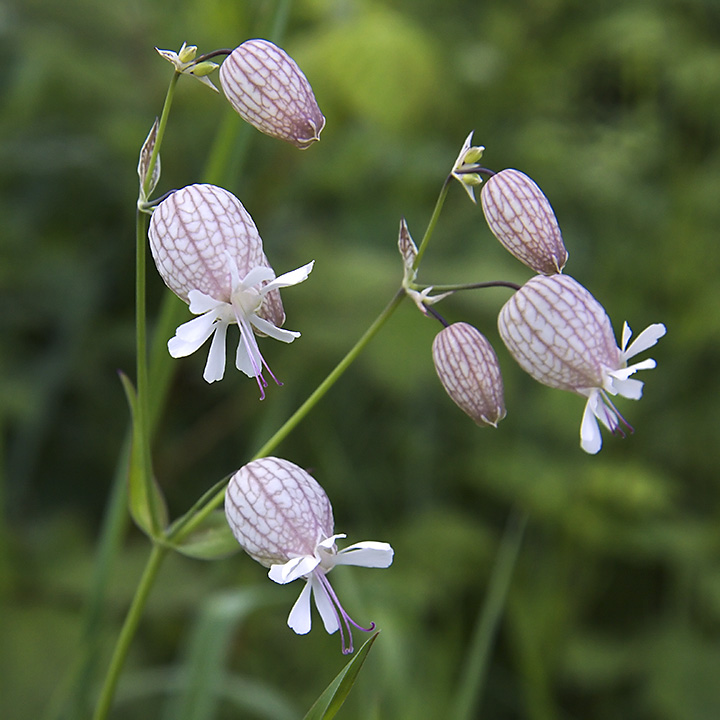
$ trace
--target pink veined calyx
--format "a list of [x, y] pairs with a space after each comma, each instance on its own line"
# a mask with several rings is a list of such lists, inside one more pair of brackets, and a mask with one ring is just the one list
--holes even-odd
[[335, 533], [332, 508], [326, 493], [313, 477], [292, 462], [277, 457], [267, 457], [249, 462], [233, 475], [226, 490], [225, 513], [232, 532], [244, 550], [254, 559], [269, 569], [268, 577], [276, 583], [285, 584], [301, 578], [306, 582], [288, 617], [288, 626], [298, 634], [307, 634], [311, 628], [311, 595], [328, 634], [340, 631], [343, 654], [353, 652], [352, 627], [368, 632], [375, 628], [374, 623], [366, 628], [355, 622], [344, 609], [326, 576], [337, 565], [351, 565], [375, 568], [386, 568], [392, 563], [394, 554], [391, 546], [386, 542], [365, 541], [337, 550], [336, 541], [347, 536]]
[[215, 185], [197, 184], [180, 189], [158, 204], [152, 215], [149, 228], [150, 246], [158, 271], [168, 287], [189, 305], [190, 311], [198, 317], [178, 327], [175, 335], [167, 344], [172, 357], [184, 357], [196, 351], [212, 336], [212, 340], [203, 376], [208, 383], [222, 379], [225, 369], [227, 328], [237, 324], [240, 334], [235, 359], [236, 367], [250, 377], [256, 378], [263, 398], [266, 385], [265, 371], [279, 384], [260, 352], [256, 336], [268, 336], [289, 344], [301, 334], [281, 328], [286, 316], [278, 289], [303, 282], [312, 270], [313, 262], [277, 277], [264, 254], [262, 241], [252, 218], [239, 200], [231, 193]]
[[508, 300], [499, 313], [498, 326], [502, 340], [521, 367], [536, 380], [550, 387], [570, 391], [587, 398], [580, 431], [581, 447], [588, 453], [595, 454], [601, 449], [602, 441], [598, 421], [615, 434], [622, 435], [633, 430], [614, 405], [610, 396], [619, 396], [636, 400], [642, 396], [643, 382], [630, 377], [638, 371], [653, 368], [657, 365], [652, 358], [628, 365], [628, 360], [650, 348], [667, 332], [662, 323], [651, 324], [630, 344], [631, 330], [626, 322], [623, 327], [621, 345], [617, 345], [610, 320], [601, 304], [579, 283], [568, 275], [555, 274], [546, 276], [538, 275], [530, 280]]

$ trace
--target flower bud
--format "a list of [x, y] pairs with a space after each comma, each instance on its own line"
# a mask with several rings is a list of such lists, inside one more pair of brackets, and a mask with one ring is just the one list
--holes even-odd
[[229, 55], [220, 68], [220, 81], [226, 97], [241, 117], [265, 134], [287, 141], [303, 150], [319, 139], [326, 121], [315, 99], [311, 86], [298, 66], [283, 50], [266, 40], [252, 39], [241, 44]]
[[506, 414], [503, 393], [503, 384], [497, 356], [488, 340], [475, 328], [467, 323], [459, 322], [445, 328], [436, 337], [433, 344], [433, 359], [438, 376], [450, 398], [480, 426], [495, 426]]
[[549, 201], [534, 181], [522, 172], [512, 169], [506, 169], [494, 175], [486, 182], [481, 194], [482, 207], [490, 229], [505, 248], [520, 261], [540, 274], [551, 275], [561, 272], [567, 260], [568, 256], [556, 218]]

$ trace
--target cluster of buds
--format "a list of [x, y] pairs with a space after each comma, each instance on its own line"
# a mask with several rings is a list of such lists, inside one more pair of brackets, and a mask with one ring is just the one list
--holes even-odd
[[[632, 429], [615, 407], [609, 396], [619, 395], [631, 399], [640, 399], [644, 383], [629, 377], [639, 370], [656, 367], [652, 358], [628, 366], [628, 360], [652, 346], [665, 334], [665, 326], [658, 323], [651, 325], [630, 345], [631, 330], [625, 322], [620, 347], [616, 341], [610, 320], [600, 303], [577, 281], [562, 273], [568, 257], [556, 216], [547, 198], [533, 180], [519, 170], [507, 169], [492, 175], [482, 187], [481, 204], [490, 230], [509, 252], [537, 274], [515, 292], [501, 310], [498, 317], [499, 334], [510, 353], [523, 369], [540, 382], [551, 387], [570, 391], [587, 398], [580, 434], [581, 448], [592, 455], [600, 450], [602, 442], [598, 421], [614, 434], [623, 436]], [[465, 322], [448, 326], [437, 336], [433, 345], [433, 360], [441, 381], [452, 400], [478, 424], [495, 426], [504, 415], [503, 388], [497, 357], [486, 337]], [[472, 133], [466, 140], [451, 173], [463, 186], [475, 203], [474, 188], [482, 182], [480, 172], [487, 172], [477, 164], [484, 148], [471, 146]]]

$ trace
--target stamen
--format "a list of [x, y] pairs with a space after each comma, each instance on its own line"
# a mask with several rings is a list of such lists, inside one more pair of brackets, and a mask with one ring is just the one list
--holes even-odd
[[[371, 632], [375, 627], [375, 622], [371, 623], [370, 627], [366, 628], [360, 625], [352, 619], [344, 609], [327, 578], [324, 572], [315, 572], [327, 595], [330, 599], [337, 619], [340, 630], [342, 649], [344, 655], [350, 654], [354, 651], [351, 625], [364, 632]], [[345, 634], [343, 630], [343, 624], [349, 641], [346, 645]]]
[[[634, 429], [617, 409], [612, 401], [605, 391], [601, 391], [603, 400], [605, 405], [606, 414], [613, 434], [622, 438], [626, 438], [628, 434], [634, 434]], [[625, 430], [620, 426], [624, 426]]]

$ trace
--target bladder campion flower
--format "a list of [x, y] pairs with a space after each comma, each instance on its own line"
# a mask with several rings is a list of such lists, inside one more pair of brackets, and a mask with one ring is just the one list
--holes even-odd
[[614, 434], [624, 436], [623, 426], [632, 433], [632, 429], [615, 407], [608, 396], [617, 395], [631, 399], [640, 399], [644, 382], [629, 377], [639, 370], [655, 368], [656, 364], [651, 358], [628, 366], [627, 361], [655, 344], [666, 332], [665, 325], [658, 323], [649, 326], [628, 346], [631, 335], [630, 327], [624, 323], [621, 346], [617, 346], [610, 320], [602, 306], [586, 289], [570, 276], [557, 274], [549, 276], [536, 275], [511, 297], [500, 311], [498, 322], [500, 334], [509, 351], [524, 370], [538, 381], [550, 387], [571, 391], [588, 398], [580, 430], [581, 446], [587, 453], [596, 454], [603, 445], [597, 419]]
[[495, 236], [513, 256], [538, 273], [549, 275], [561, 272], [568, 258], [556, 217], [548, 199], [533, 180], [519, 170], [507, 169], [494, 174], [484, 185], [481, 194], [481, 202], [488, 225]]
[[393, 561], [393, 549], [388, 543], [368, 541], [358, 543], [337, 551], [336, 540], [347, 537], [343, 534], [335, 534], [332, 508], [326, 493], [313, 477], [295, 464], [281, 458], [267, 457], [248, 463], [233, 475], [226, 490], [225, 509], [228, 522], [235, 537], [246, 552], [254, 559], [270, 569], [268, 575], [275, 583], [284, 584], [303, 577], [306, 584], [288, 616], [288, 626], [298, 634], [306, 634], [311, 628], [311, 594], [327, 632], [333, 635], [339, 628], [343, 653], [351, 653], [353, 649], [351, 626], [366, 631], [373, 630], [374, 624], [365, 629], [352, 620], [341, 604], [326, 576], [335, 565], [352, 565], [386, 569]]
[[475, 327], [463, 322], [457, 322], [443, 329], [436, 337], [433, 343], [432, 353], [436, 370], [441, 383], [452, 400], [479, 425], [497, 427], [498, 422], [506, 416], [503, 394], [503, 383], [497, 357], [489, 341]]
[[167, 344], [172, 357], [184, 357], [196, 351], [212, 335], [212, 341], [203, 376], [207, 383], [222, 379], [225, 368], [225, 346], [227, 329], [230, 324], [237, 324], [240, 332], [235, 364], [246, 375], [256, 378], [263, 398], [267, 381], [263, 375], [263, 368], [277, 381], [260, 353], [255, 335], [266, 335], [286, 343], [291, 342], [301, 334], [280, 328], [286, 318], [278, 289], [305, 281], [312, 268], [312, 262], [296, 270], [276, 277], [263, 251], [262, 241], [250, 215], [235, 196], [220, 187], [199, 184], [188, 186], [175, 192], [157, 206], [152, 215], [149, 230], [150, 246], [158, 271], [169, 288], [189, 305], [190, 311], [199, 317], [178, 327], [175, 336]]
[[224, 94], [241, 117], [265, 134], [287, 141], [303, 150], [320, 139], [320, 134], [325, 124], [325, 119], [319, 108], [308, 80], [294, 61], [281, 49], [269, 41], [261, 39], [251, 39], [238, 46], [223, 62], [220, 69], [220, 81]]

